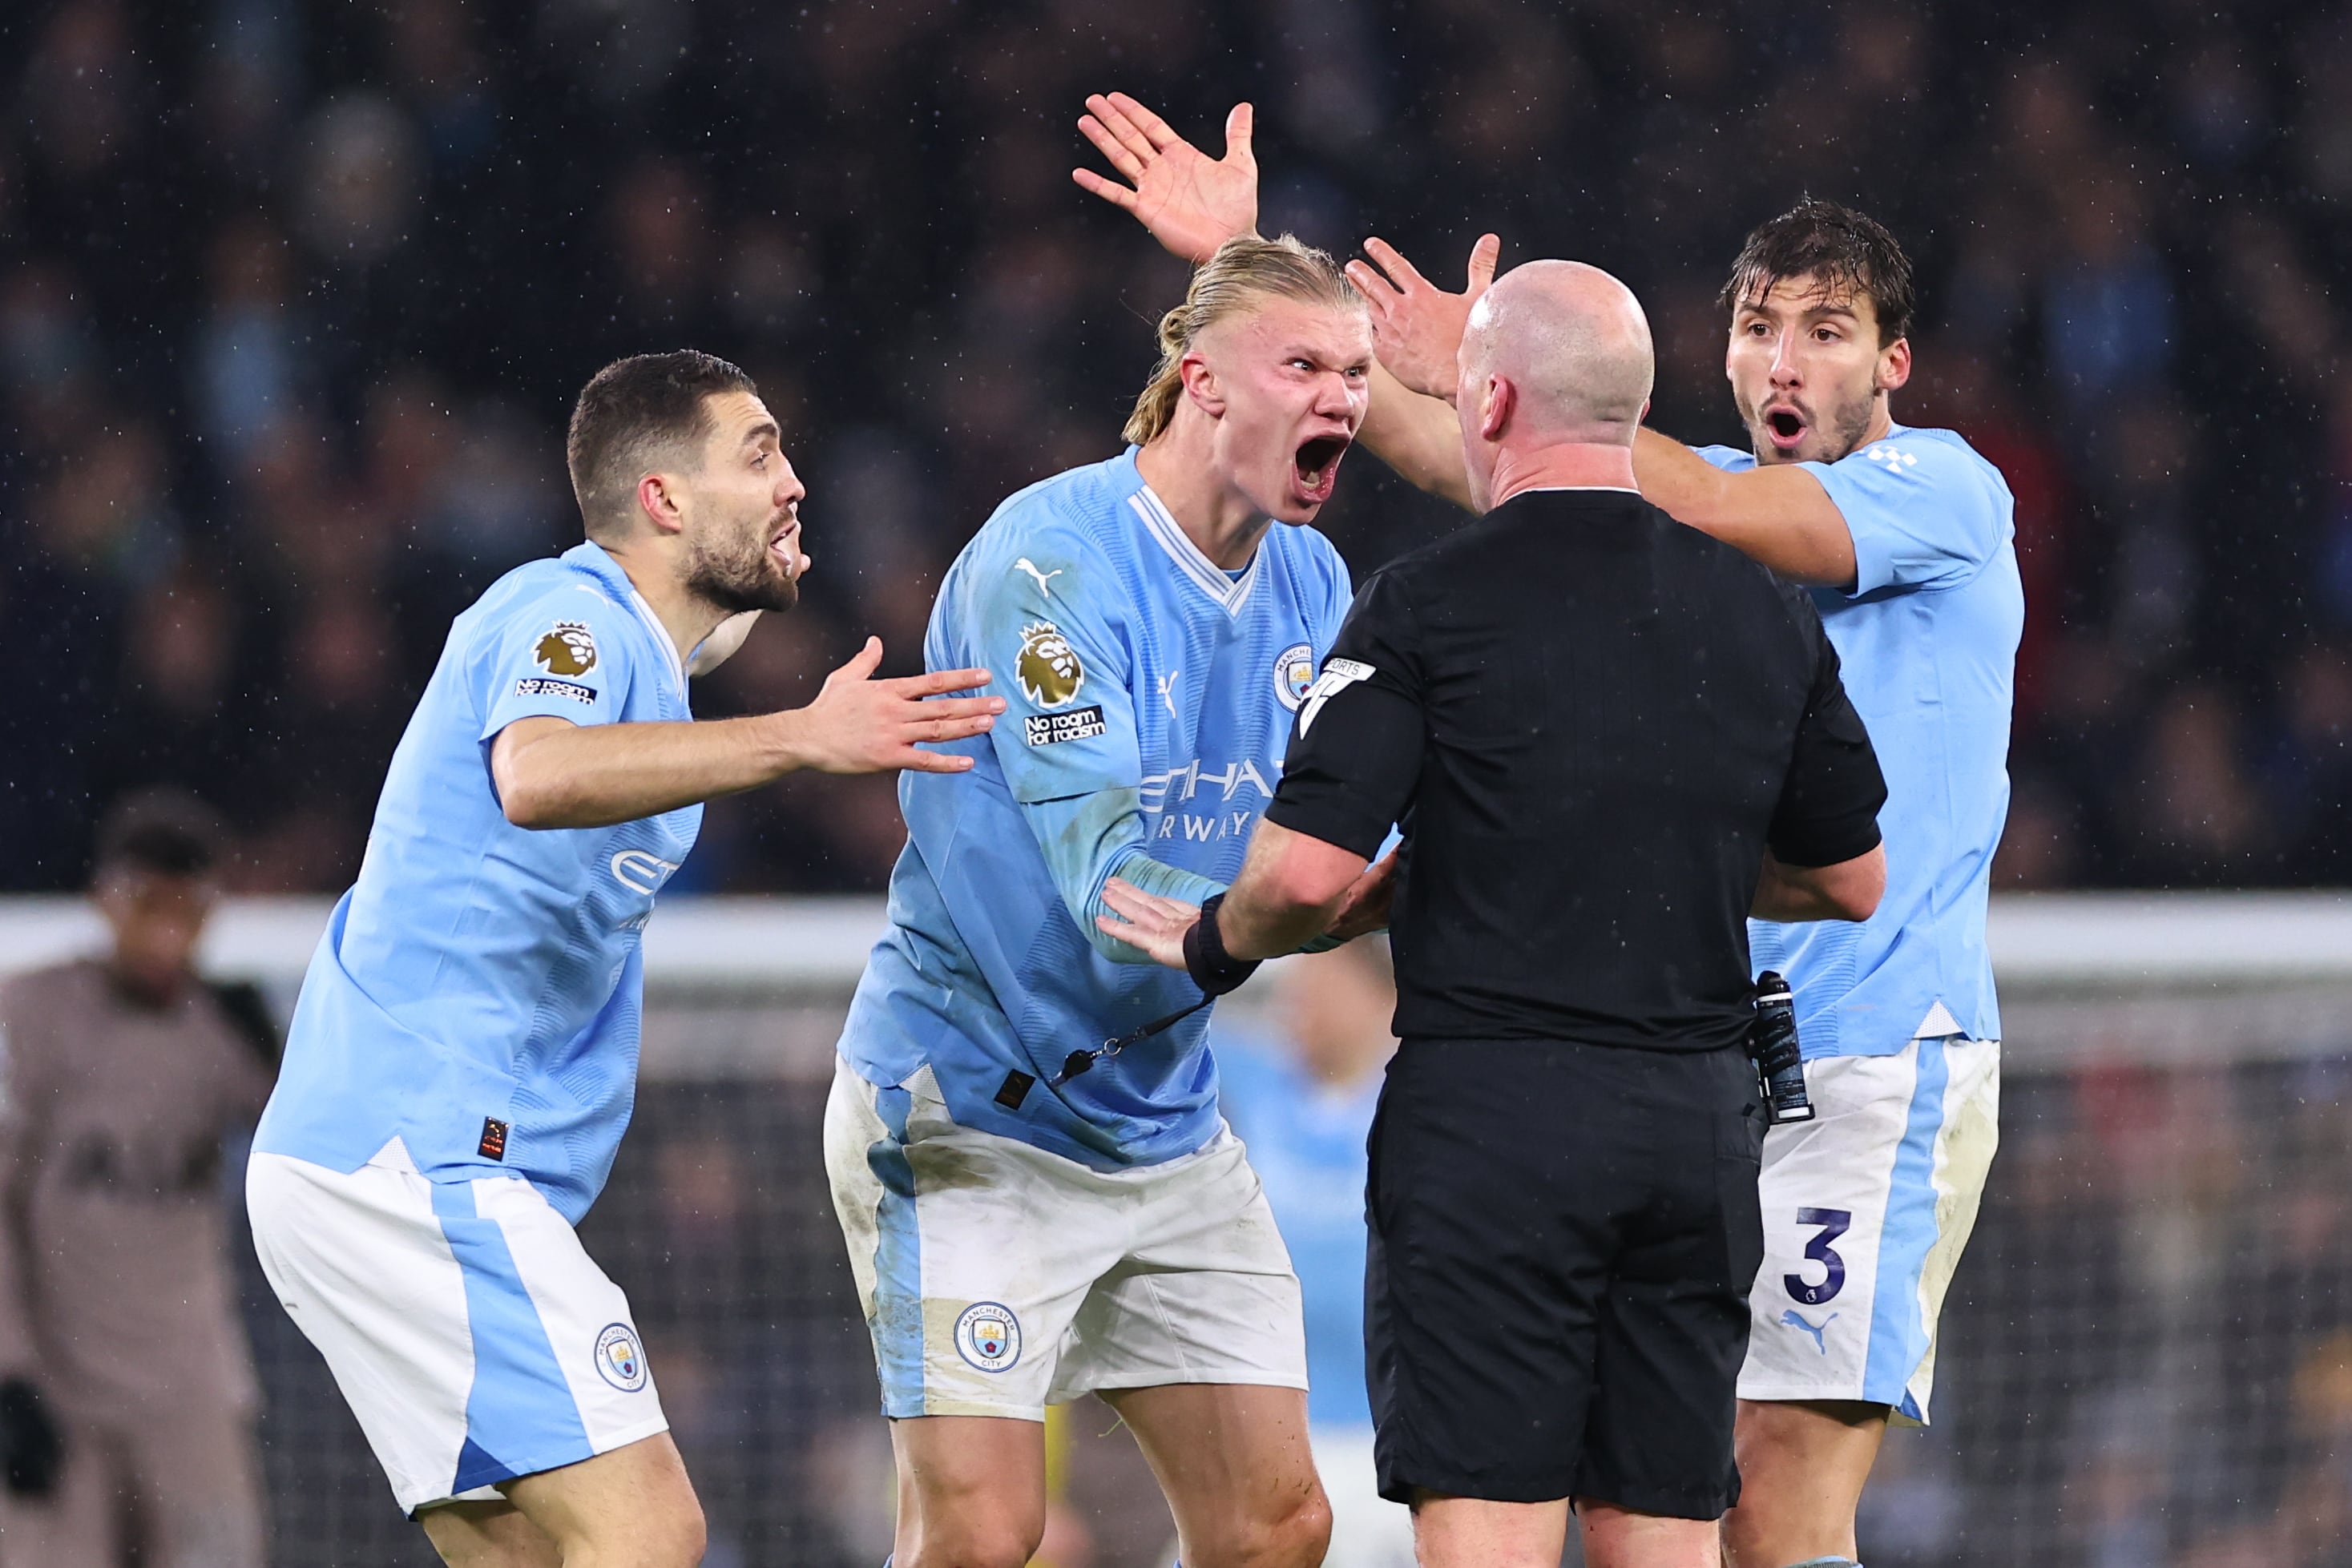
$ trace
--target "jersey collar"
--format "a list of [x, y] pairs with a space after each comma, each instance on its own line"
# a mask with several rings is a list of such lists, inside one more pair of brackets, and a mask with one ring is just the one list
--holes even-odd
[[1267, 544], [1263, 538], [1239, 579], [1231, 578], [1205, 556], [1181, 528], [1164, 504], [1146, 482], [1127, 501], [1150, 536], [1187, 580], [1232, 616], [1237, 615], [1249, 598], [1259, 579]]
[[673, 640], [652, 608], [617, 561], [593, 540], [585, 540], [565, 552], [563, 559], [594, 576], [616, 601], [625, 604], [635, 612], [664, 655], [677, 692], [683, 696], [687, 684], [684, 666]]

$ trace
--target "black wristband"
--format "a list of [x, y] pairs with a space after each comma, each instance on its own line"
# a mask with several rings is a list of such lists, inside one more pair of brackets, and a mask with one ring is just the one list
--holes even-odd
[[1260, 965], [1258, 960], [1235, 960], [1225, 950], [1216, 916], [1225, 895], [1222, 892], [1207, 899], [1201, 907], [1199, 920], [1186, 932], [1183, 946], [1187, 973], [1206, 997], [1213, 998], [1232, 991], [1245, 982]]

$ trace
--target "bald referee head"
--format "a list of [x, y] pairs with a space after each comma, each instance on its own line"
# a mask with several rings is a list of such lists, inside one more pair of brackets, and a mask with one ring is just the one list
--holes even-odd
[[1617, 486], [1633, 489], [1631, 448], [1654, 385], [1654, 357], [1648, 323], [1632, 291], [1606, 271], [1575, 261], [1544, 260], [1527, 263], [1496, 281], [1473, 308], [1459, 351], [1456, 401], [1474, 506], [1483, 513], [1526, 489], [1569, 486]]

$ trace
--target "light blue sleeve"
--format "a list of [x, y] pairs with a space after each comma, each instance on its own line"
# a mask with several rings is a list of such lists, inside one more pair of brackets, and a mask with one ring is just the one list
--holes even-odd
[[990, 668], [1008, 709], [992, 731], [992, 748], [1015, 801], [1030, 804], [1120, 788], [1140, 788], [1141, 763], [1129, 684], [1132, 667], [1127, 595], [1108, 564], [1068, 530], [1042, 528], [1021, 531], [973, 562], [962, 588], [961, 616], [970, 662]]
[[520, 718], [553, 716], [583, 727], [617, 721], [628, 688], [629, 664], [641, 629], [633, 612], [583, 584], [564, 583], [536, 595], [523, 595], [478, 632], [469, 667], [473, 694], [483, 717], [478, 737], [486, 742]]
[[2012, 528], [2011, 497], [1996, 471], [1964, 445], [1911, 432], [1889, 435], [1832, 464], [1807, 463], [1843, 517], [1853, 540], [1857, 580], [1848, 593], [1856, 598], [1889, 589], [1903, 591], [1954, 587], [1971, 580], [1998, 555]]
[[1095, 920], [1110, 910], [1103, 899], [1103, 888], [1114, 874], [1154, 894], [1197, 905], [1226, 887], [1224, 883], [1154, 861], [1144, 852], [1145, 832], [1138, 789], [1127, 786], [1082, 796], [1022, 805], [1021, 810], [1039, 842], [1058, 893], [1092, 946], [1116, 963], [1154, 963], [1149, 955], [1100, 931]]
[[1097, 930], [1104, 885], [1115, 874], [1154, 894], [1198, 904], [1223, 884], [1152, 861], [1144, 852], [1140, 752], [1130, 683], [1133, 668], [1126, 591], [1101, 557], [1066, 529], [1024, 529], [974, 563], [962, 604], [973, 658], [992, 670], [1008, 709], [992, 731], [992, 745], [1012, 795], [1039, 843], [1058, 893], [1087, 939], [1114, 962], [1150, 963], [1150, 956]]

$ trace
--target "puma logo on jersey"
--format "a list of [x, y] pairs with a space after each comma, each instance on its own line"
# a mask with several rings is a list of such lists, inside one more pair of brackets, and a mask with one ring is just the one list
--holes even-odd
[[1825, 1333], [1828, 1326], [1840, 1313], [1832, 1312], [1818, 1327], [1792, 1310], [1784, 1311], [1780, 1321], [1781, 1325], [1796, 1328], [1807, 1333], [1813, 1339], [1822, 1354], [1826, 1356]]
[[1064, 574], [1066, 569], [1056, 569], [1050, 572], [1043, 571], [1027, 557], [1017, 559], [1013, 569], [1026, 572], [1037, 581], [1042, 592], [1050, 597], [1050, 579]]

